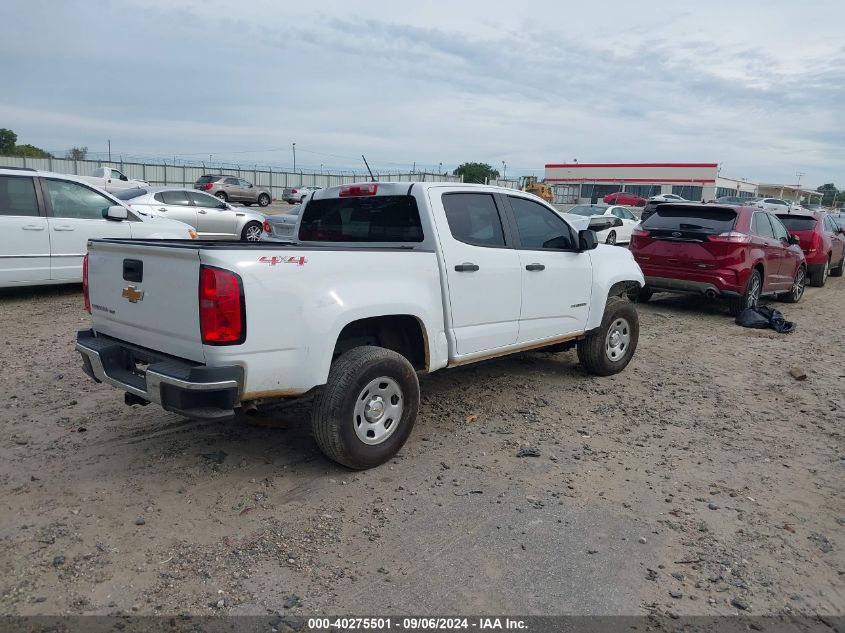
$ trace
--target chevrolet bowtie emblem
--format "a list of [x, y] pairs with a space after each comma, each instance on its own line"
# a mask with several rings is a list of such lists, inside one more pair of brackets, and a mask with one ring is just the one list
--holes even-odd
[[126, 298], [130, 303], [136, 303], [143, 300], [144, 295], [144, 291], [139, 291], [133, 286], [129, 286], [124, 288], [122, 292], [122, 297]]

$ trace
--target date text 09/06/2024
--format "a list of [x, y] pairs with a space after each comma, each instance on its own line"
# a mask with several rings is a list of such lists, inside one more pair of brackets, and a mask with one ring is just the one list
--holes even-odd
[[348, 617], [350, 618], [308, 618], [308, 630], [318, 630], [325, 629], [387, 631], [394, 630], [468, 630], [472, 629], [485, 630], [524, 630], [528, 628], [524, 620], [517, 619], [489, 617], [471, 618], [455, 617], [451, 618], [441, 617], [424, 617], [384, 618]]

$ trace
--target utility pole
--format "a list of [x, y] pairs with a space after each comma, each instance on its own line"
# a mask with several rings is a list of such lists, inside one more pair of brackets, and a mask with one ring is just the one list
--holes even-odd
[[506, 163], [503, 159], [502, 163], [503, 167], [503, 171], [502, 178], [504, 181], [506, 178]]
[[296, 157], [295, 150], [296, 142], [292, 142], [293, 162], [293, 171], [296, 172]]
[[111, 146], [110, 139], [108, 139], [108, 158], [109, 164], [111, 161]]
[[438, 170], [438, 174], [442, 174], [442, 162], [440, 162], [439, 165]]

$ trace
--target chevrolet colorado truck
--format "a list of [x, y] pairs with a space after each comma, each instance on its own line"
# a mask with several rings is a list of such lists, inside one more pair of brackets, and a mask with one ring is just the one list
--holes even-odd
[[527, 350], [576, 348], [580, 362], [588, 372], [604, 376], [623, 371], [637, 348], [639, 328], [636, 306], [627, 299], [644, 285], [643, 275], [628, 250], [597, 243], [594, 230], [578, 230], [546, 202], [530, 194], [494, 186], [447, 183], [376, 183], [344, 185], [317, 191], [303, 204], [295, 242], [229, 242], [158, 240], [95, 240], [90, 243], [85, 269], [84, 295], [93, 327], [78, 333], [76, 346], [88, 376], [123, 390], [127, 404], [156, 404], [190, 418], [211, 419], [231, 417], [237, 411], [316, 391], [312, 416], [314, 438], [327, 457], [354, 469], [372, 468], [394, 456], [411, 434], [420, 402], [418, 375]]

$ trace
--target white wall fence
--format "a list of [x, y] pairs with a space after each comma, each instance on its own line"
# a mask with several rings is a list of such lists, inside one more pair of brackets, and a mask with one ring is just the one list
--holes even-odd
[[[258, 186], [269, 188], [274, 198], [281, 198], [284, 188], [303, 186], [329, 187], [356, 182], [370, 181], [369, 174], [332, 173], [327, 170], [323, 173], [311, 173], [303, 171], [277, 171], [270, 168], [225, 167], [177, 165], [135, 162], [91, 160], [77, 160], [58, 158], [35, 158], [16, 156], [0, 156], [0, 166], [29, 168], [58, 173], [85, 176], [93, 175], [94, 170], [105, 165], [114, 166], [130, 178], [143, 180], [155, 186], [169, 186], [176, 185], [190, 187], [202, 174], [217, 173], [231, 175], [245, 179]], [[427, 172], [399, 172], [387, 173], [372, 171], [379, 181], [394, 181], [461, 182], [461, 177]], [[505, 179], [491, 180], [489, 184], [518, 189], [518, 181]]]

